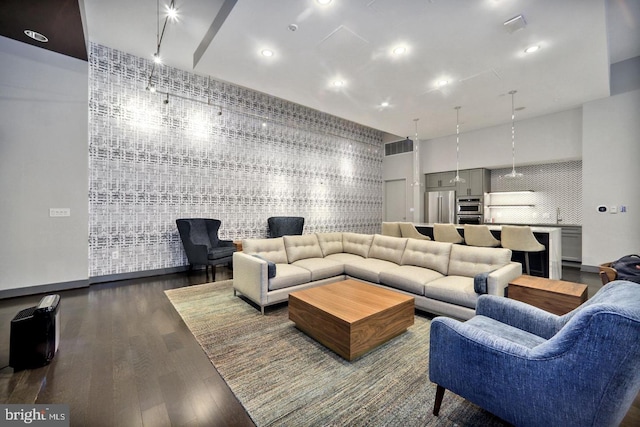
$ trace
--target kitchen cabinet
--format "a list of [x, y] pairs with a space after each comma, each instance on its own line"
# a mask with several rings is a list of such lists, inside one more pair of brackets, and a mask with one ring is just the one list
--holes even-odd
[[562, 261], [582, 262], [582, 228], [579, 226], [562, 226]]
[[458, 197], [463, 196], [480, 196], [490, 191], [490, 171], [487, 169], [469, 169], [459, 171], [459, 177], [465, 180], [465, 183], [456, 183], [456, 194]]
[[430, 190], [435, 189], [443, 188], [454, 189], [451, 187], [455, 187], [455, 184], [450, 181], [455, 178], [455, 170], [450, 172], [442, 172], [438, 173], [426, 174], [426, 188]]

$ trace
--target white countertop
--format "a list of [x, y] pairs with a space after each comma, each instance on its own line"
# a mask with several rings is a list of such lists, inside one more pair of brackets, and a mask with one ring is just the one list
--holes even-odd
[[[552, 227], [538, 226], [532, 225], [531, 228], [533, 232], [554, 234], [556, 233], [560, 233], [561, 231], [559, 227]], [[483, 225], [487, 225], [490, 230], [497, 231], [501, 230], [502, 225], [496, 224], [481, 224]], [[433, 227], [434, 223], [414, 223], [415, 226], [420, 227]], [[458, 229], [464, 229], [464, 225], [454, 224]]]

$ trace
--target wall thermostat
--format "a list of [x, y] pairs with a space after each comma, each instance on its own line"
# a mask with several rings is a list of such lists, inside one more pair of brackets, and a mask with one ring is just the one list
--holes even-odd
[[604, 205], [599, 205], [597, 208], [597, 210], [598, 212], [603, 213], [607, 212], [607, 207]]

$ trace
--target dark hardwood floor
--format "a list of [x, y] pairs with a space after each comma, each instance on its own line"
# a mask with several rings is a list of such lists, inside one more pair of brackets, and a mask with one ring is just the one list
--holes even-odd
[[[65, 403], [71, 406], [71, 426], [147, 426], [182, 425], [217, 426], [254, 426], [253, 422], [208, 359], [164, 294], [164, 290], [208, 282], [203, 271], [93, 285], [89, 288], [61, 292], [61, 340], [58, 354], [48, 366], [14, 373], [12, 368], [8, 367], [10, 322], [19, 310], [38, 304], [42, 295], [0, 300], [0, 368], [0, 403]], [[577, 269], [564, 268], [562, 279], [589, 284], [589, 297], [601, 287], [597, 274], [581, 272]], [[628, 427], [640, 425], [640, 397], [637, 397], [621, 426]], [[230, 269], [218, 267], [215, 280], [231, 278]]]
[[[61, 339], [58, 353], [47, 367], [13, 373], [11, 366], [0, 370], [0, 403], [65, 403], [70, 405], [72, 426], [156, 426], [183, 425], [216, 426], [253, 426], [251, 419], [206, 356], [164, 294], [163, 290], [207, 282], [204, 271], [190, 274], [180, 274], [95, 285], [88, 288], [61, 292]], [[8, 366], [10, 322], [18, 311], [38, 303], [43, 295], [0, 300], [0, 366]], [[231, 272], [226, 268], [217, 268], [216, 280], [231, 278]]]

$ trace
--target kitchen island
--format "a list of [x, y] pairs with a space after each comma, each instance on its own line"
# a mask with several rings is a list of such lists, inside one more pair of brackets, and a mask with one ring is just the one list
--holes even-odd
[[[532, 274], [538, 275], [552, 279], [558, 280], [562, 278], [562, 232], [560, 228], [556, 227], [531, 226], [532, 231], [537, 240], [545, 246], [545, 251], [541, 253], [532, 253], [529, 255], [530, 261], [530, 267]], [[428, 236], [433, 239], [433, 224], [425, 223], [415, 223], [416, 229], [423, 234]], [[485, 224], [496, 238], [500, 240], [501, 234], [501, 226], [493, 224]], [[524, 263], [524, 257], [522, 253], [513, 251], [513, 261]], [[464, 236], [464, 225], [456, 225], [457, 230]], [[544, 262], [540, 261], [544, 258]]]

